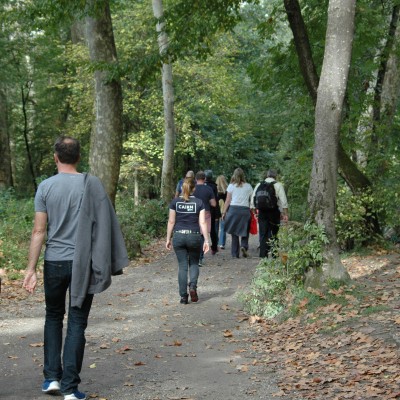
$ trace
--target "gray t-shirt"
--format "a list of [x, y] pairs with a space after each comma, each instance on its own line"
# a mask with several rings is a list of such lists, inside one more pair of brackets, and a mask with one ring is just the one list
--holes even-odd
[[60, 173], [47, 179], [40, 183], [35, 198], [35, 212], [47, 212], [47, 232], [46, 249], [44, 259], [50, 261], [59, 261], [72, 260], [74, 254], [78, 221], [78, 216], [84, 188], [84, 174], [79, 174]]

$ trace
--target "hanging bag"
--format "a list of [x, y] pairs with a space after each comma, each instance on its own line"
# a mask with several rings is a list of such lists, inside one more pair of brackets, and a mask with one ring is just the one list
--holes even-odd
[[258, 231], [257, 219], [254, 212], [251, 209], [250, 214], [251, 212], [250, 227], [250, 234], [255, 235], [259, 232]]

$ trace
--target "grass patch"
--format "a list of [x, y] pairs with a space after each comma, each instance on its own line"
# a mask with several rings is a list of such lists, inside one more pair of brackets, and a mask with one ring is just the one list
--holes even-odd
[[361, 315], [363, 316], [366, 316], [381, 312], [389, 311], [390, 309], [388, 306], [384, 305], [379, 305], [375, 306], [370, 306], [365, 308], [361, 311]]

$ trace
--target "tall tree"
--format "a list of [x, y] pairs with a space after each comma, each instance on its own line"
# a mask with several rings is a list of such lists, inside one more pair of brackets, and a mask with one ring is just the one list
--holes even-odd
[[156, 28], [158, 35], [158, 40], [159, 50], [162, 61], [162, 83], [163, 93], [164, 115], [165, 130], [164, 145], [164, 154], [161, 181], [161, 197], [167, 202], [172, 198], [174, 191], [174, 183], [173, 179], [174, 173], [174, 153], [176, 138], [174, 115], [174, 95], [172, 69], [172, 64], [171, 59], [168, 54], [168, 36], [165, 30], [164, 14], [162, 0], [152, 0], [153, 11], [157, 22]]
[[8, 127], [8, 111], [6, 94], [4, 90], [0, 88], [0, 190], [10, 187], [12, 184], [11, 159], [9, 138]]
[[[316, 105], [317, 97], [317, 91], [319, 80], [316, 67], [314, 62], [307, 30], [301, 13], [301, 9], [298, 0], [284, 0], [284, 3], [290, 26], [293, 34], [296, 51], [299, 61], [300, 69], [312, 100]], [[338, 165], [342, 175], [348, 185], [354, 193], [359, 192], [367, 187], [371, 187], [371, 183], [366, 175], [362, 173], [356, 165], [347, 154], [339, 140], [338, 151]]]
[[315, 141], [313, 157], [313, 163], [309, 193], [309, 204], [312, 216], [318, 224], [325, 228], [329, 241], [324, 250], [324, 260], [322, 271], [313, 270], [309, 273], [307, 284], [317, 285], [327, 279], [332, 278], [343, 281], [348, 279], [349, 275], [340, 260], [335, 227], [335, 204], [337, 184], [337, 174], [339, 135], [342, 120], [343, 106], [346, 91], [352, 51], [352, 45], [354, 34], [354, 24], [356, 0], [329, 0], [328, 17], [324, 57], [318, 89], [315, 116]]
[[95, 123], [91, 138], [89, 161], [91, 172], [101, 179], [111, 200], [115, 202], [116, 193], [119, 176], [123, 133], [122, 110], [122, 92], [120, 80], [117, 71], [117, 55], [113, 32], [109, 1], [105, 0], [101, 2], [90, 0], [88, 4], [90, 14], [86, 18], [86, 35], [89, 48], [90, 58], [95, 68], [94, 76], [95, 82]]

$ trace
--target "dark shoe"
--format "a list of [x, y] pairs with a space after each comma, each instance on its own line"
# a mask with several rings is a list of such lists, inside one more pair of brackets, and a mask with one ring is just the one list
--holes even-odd
[[217, 250], [213, 250], [212, 249], [211, 254], [214, 255], [218, 252], [218, 248]]
[[224, 245], [220, 245], [219, 247], [222, 251], [223, 249], [224, 251], [225, 247]]
[[247, 258], [248, 256], [247, 249], [243, 247], [241, 247], [241, 251], [244, 258]]
[[180, 304], [188, 304], [188, 296], [187, 294], [183, 296], [182, 296], [180, 300]]
[[196, 302], [198, 301], [198, 297], [196, 288], [192, 287], [189, 290], [190, 295], [191, 299], [192, 302]]
[[86, 395], [84, 393], [80, 392], [77, 390], [75, 390], [72, 394], [64, 395], [64, 400], [86, 400]]
[[198, 265], [200, 267], [204, 266], [203, 265], [203, 259], [200, 259]]

